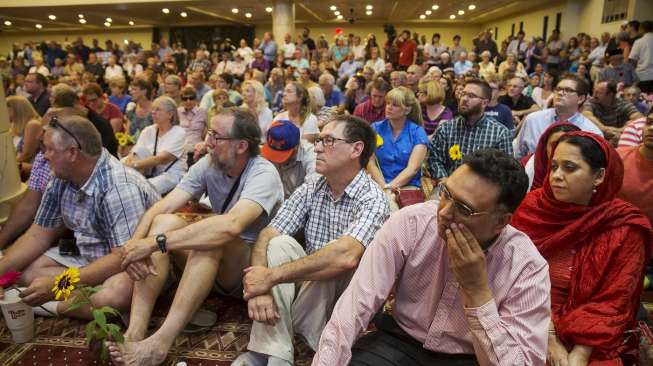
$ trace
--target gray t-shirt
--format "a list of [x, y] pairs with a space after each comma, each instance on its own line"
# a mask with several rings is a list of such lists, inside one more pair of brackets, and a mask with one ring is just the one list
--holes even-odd
[[[239, 186], [225, 210], [227, 213], [240, 199], [247, 199], [257, 203], [263, 208], [264, 212], [249, 226], [241, 234], [241, 239], [250, 242], [255, 242], [261, 230], [266, 227], [283, 202], [283, 186], [278, 173], [273, 164], [261, 157], [257, 156], [249, 160], [241, 177]], [[219, 214], [230, 191], [238, 177], [229, 177], [221, 171], [211, 165], [208, 154], [190, 168], [177, 187], [199, 199], [204, 193], [208, 195], [213, 211]]]

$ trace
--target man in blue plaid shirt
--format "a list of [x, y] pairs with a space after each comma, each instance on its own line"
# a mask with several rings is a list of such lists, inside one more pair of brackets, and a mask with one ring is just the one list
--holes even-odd
[[[138, 172], [125, 167], [102, 146], [100, 134], [91, 122], [79, 115], [51, 119], [43, 136], [43, 156], [48, 162], [54, 176], [47, 186], [33, 224], [6, 252], [0, 263], [0, 273], [15, 270], [23, 271], [19, 283], [28, 287], [22, 291], [23, 301], [32, 306], [42, 305], [50, 314], [61, 314], [69, 308], [72, 298], [67, 301], [54, 301], [53, 286], [56, 277], [68, 267], [79, 267], [80, 284], [91, 285], [102, 284], [102, 290], [91, 297], [94, 307], [111, 306], [120, 311], [127, 311], [131, 302], [132, 282], [126, 273], [122, 272], [120, 247], [131, 237], [141, 217], [148, 208], [160, 199], [159, 195]], [[91, 318], [89, 307], [83, 306], [65, 313], [69, 316]], [[67, 229], [73, 232], [75, 241], [68, 240], [66, 245], [52, 246]], [[42, 308], [36, 308], [38, 314]]]
[[491, 117], [485, 116], [484, 111], [491, 98], [491, 89], [487, 82], [480, 80], [472, 80], [467, 82], [460, 98], [458, 109], [460, 115], [449, 121], [441, 123], [432, 138], [428, 154], [428, 167], [432, 178], [439, 180], [447, 177], [463, 163], [463, 157], [477, 150], [485, 148], [495, 148], [512, 156], [512, 132], [502, 124]]
[[[302, 334], [312, 348], [317, 349], [319, 338], [337, 300], [346, 287], [364, 251], [388, 216], [389, 209], [384, 193], [364, 170], [376, 146], [375, 135], [368, 123], [356, 117], [340, 115], [326, 125], [315, 142], [316, 172], [323, 176], [305, 182], [291, 195], [267, 228], [261, 232], [251, 255], [251, 267], [245, 269], [244, 287], [250, 318], [254, 319], [247, 353], [240, 356], [232, 365], [255, 365], [260, 364], [293, 365], [293, 337], [295, 333]], [[292, 236], [303, 229], [306, 241], [305, 250]]]

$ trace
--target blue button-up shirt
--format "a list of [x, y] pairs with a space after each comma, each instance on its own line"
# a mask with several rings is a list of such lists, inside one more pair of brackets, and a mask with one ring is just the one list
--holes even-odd
[[275, 60], [277, 52], [277, 47], [276, 43], [272, 40], [270, 40], [270, 41], [262, 43], [261, 44], [259, 48], [263, 51], [264, 57], [264, 59], [270, 62], [275, 62]]
[[159, 200], [160, 196], [141, 174], [134, 170], [126, 167], [104, 149], [91, 175], [82, 187], [78, 188], [71, 182], [55, 177], [51, 179], [46, 189], [34, 222], [42, 227], [51, 228], [64, 226], [73, 231], [81, 257], [91, 262], [110, 253], [112, 248], [121, 246], [131, 238], [141, 217], [149, 207]]
[[[429, 143], [428, 137], [423, 127], [411, 121], [407, 120], [403, 129], [399, 135], [395, 138], [389, 120], [385, 120], [373, 123], [372, 127], [383, 140], [383, 144], [376, 149], [376, 157], [384, 177], [386, 184], [394, 179], [407, 167], [410, 157], [415, 146], [422, 144], [428, 147]], [[421, 168], [407, 185], [421, 187]]]

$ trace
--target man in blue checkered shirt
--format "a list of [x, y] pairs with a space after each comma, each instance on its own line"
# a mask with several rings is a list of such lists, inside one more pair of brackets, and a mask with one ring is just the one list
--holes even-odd
[[432, 178], [439, 180], [447, 177], [463, 163], [463, 157], [477, 150], [485, 148], [494, 148], [513, 156], [511, 131], [495, 119], [484, 114], [484, 110], [491, 98], [491, 89], [487, 82], [480, 80], [472, 80], [467, 82], [460, 98], [458, 109], [460, 115], [453, 119], [442, 123], [435, 132], [432, 138], [428, 154], [428, 167]]
[[[160, 199], [159, 195], [138, 172], [125, 167], [102, 146], [100, 134], [91, 122], [79, 115], [50, 120], [43, 136], [43, 155], [49, 164], [54, 177], [48, 183], [33, 224], [6, 252], [0, 263], [0, 273], [15, 270], [23, 271], [19, 283], [28, 287], [22, 291], [23, 301], [32, 306], [40, 305], [54, 315], [61, 314], [69, 308], [71, 301], [54, 301], [53, 286], [55, 278], [68, 267], [79, 267], [80, 284], [91, 285], [102, 284], [102, 290], [91, 297], [94, 307], [109, 305], [121, 311], [127, 311], [131, 302], [132, 282], [126, 273], [122, 272], [120, 247], [131, 237], [141, 217], [148, 208]], [[91, 318], [88, 305], [66, 312], [68, 316]], [[66, 229], [73, 232], [75, 240], [52, 246]]]
[[[232, 365], [251, 365], [260, 364], [293, 365], [293, 337], [295, 333], [302, 334], [313, 349], [317, 349], [320, 335], [338, 298], [347, 285], [364, 251], [388, 216], [389, 209], [384, 193], [364, 170], [376, 146], [375, 135], [368, 123], [356, 117], [341, 115], [326, 125], [315, 142], [316, 170], [322, 177], [308, 180], [291, 195], [267, 228], [261, 232], [251, 255], [251, 267], [245, 269], [244, 287], [250, 318], [254, 319], [247, 352], [236, 359]], [[292, 236], [303, 230], [305, 238], [305, 250]]]

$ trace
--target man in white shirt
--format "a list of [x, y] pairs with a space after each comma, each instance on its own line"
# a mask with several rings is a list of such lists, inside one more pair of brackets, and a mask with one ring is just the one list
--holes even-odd
[[523, 63], [525, 59], [526, 52], [528, 47], [528, 42], [524, 41], [525, 33], [522, 31], [520, 31], [517, 36], [517, 38], [512, 40], [509, 44], [507, 49], [507, 53], [512, 53], [516, 54], [519, 61]]
[[105, 69], [105, 73], [104, 78], [106, 80], [110, 80], [115, 77], [124, 77], [123, 72], [123, 70], [121, 66], [117, 64], [116, 57], [113, 55], [108, 58], [108, 63]]
[[634, 43], [629, 56], [630, 61], [636, 68], [636, 72], [640, 80], [639, 86], [642, 92], [647, 93], [653, 92], [653, 21], [645, 21], [641, 23], [640, 27], [644, 33], [642, 37], [634, 42]]
[[[588, 62], [592, 63], [591, 64], [590, 75], [591, 80], [594, 81], [597, 79], [599, 74], [603, 67], [604, 63], [605, 54], [608, 43], [610, 39], [610, 35], [607, 31], [601, 34], [601, 41], [599, 45], [592, 49], [588, 57]], [[594, 39], [591, 40], [594, 42]]]

